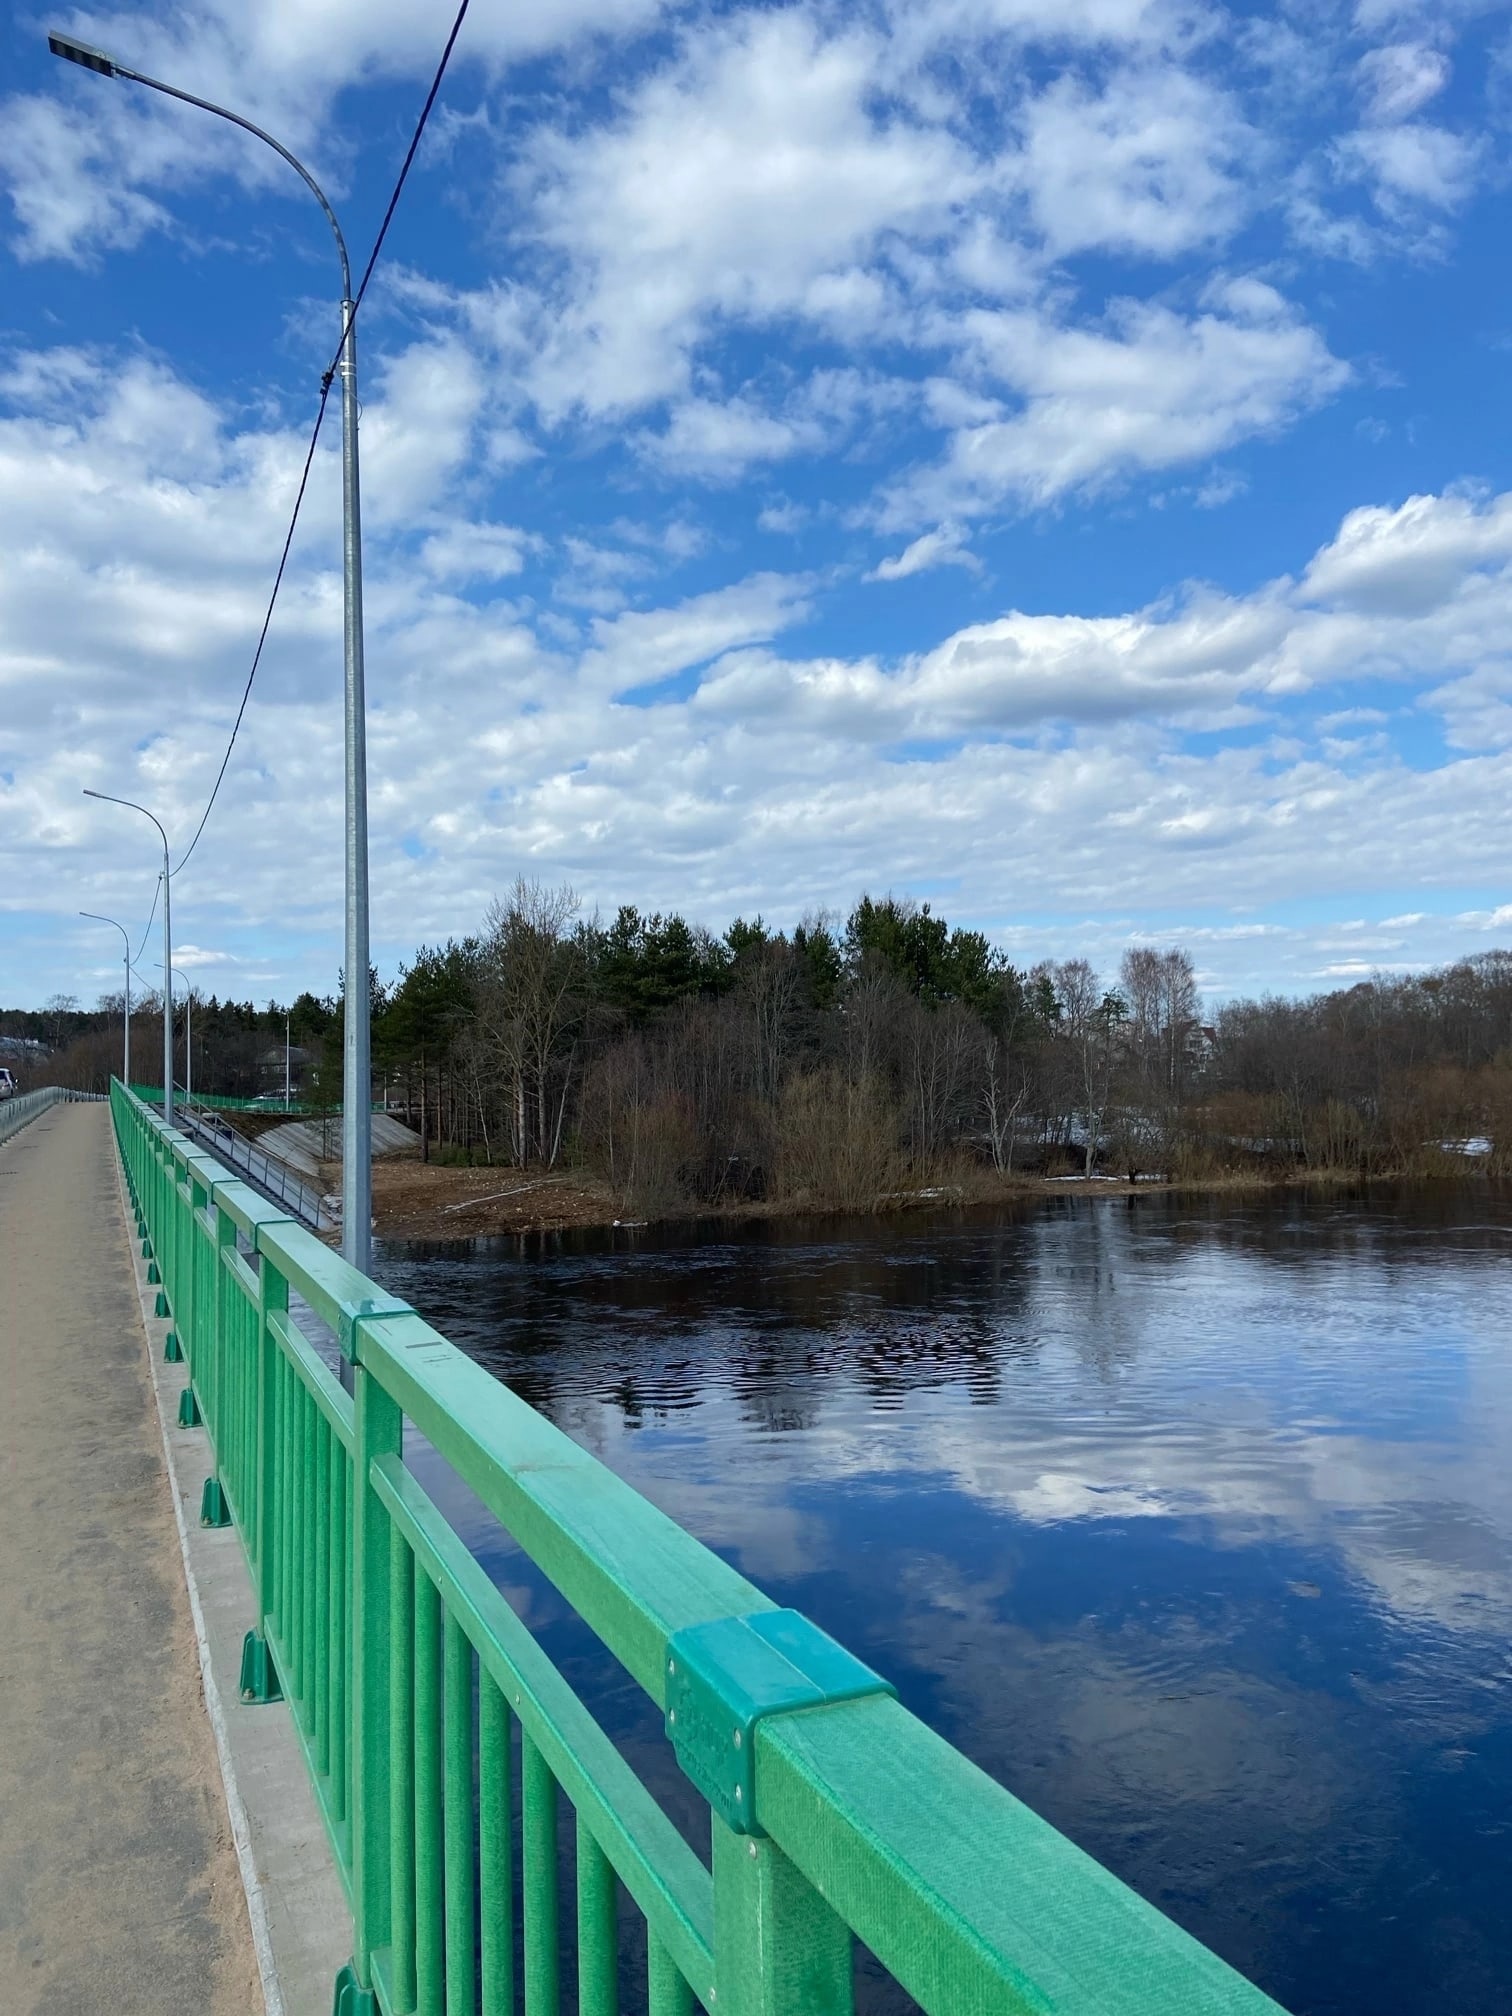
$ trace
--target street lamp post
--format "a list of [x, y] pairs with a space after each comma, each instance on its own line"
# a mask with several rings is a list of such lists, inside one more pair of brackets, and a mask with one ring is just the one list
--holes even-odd
[[123, 1086], [130, 1088], [130, 1024], [131, 994], [130, 983], [131, 973], [130, 940], [125, 928], [116, 920], [97, 913], [81, 912], [79, 916], [109, 924], [121, 932], [123, 938], [125, 978], [123, 1046]]
[[162, 892], [163, 898], [163, 966], [165, 973], [164, 998], [164, 1122], [171, 1126], [173, 1117], [172, 1080], [173, 1045], [172, 1022], [171, 912], [169, 848], [166, 832], [154, 814], [135, 802], [86, 788], [83, 795], [136, 810], [150, 820], [159, 833], [163, 850]]
[[186, 1068], [185, 1091], [186, 1103], [192, 1106], [192, 989], [182, 969], [174, 968], [174, 972], [183, 985], [186, 1017]]
[[345, 942], [346, 1010], [344, 1018], [343, 1103], [342, 1252], [347, 1261], [365, 1274], [369, 1269], [371, 1236], [371, 1096], [367, 814], [364, 664], [356, 345], [350, 267], [344, 238], [332, 207], [314, 177], [288, 149], [256, 124], [229, 109], [119, 64], [112, 57], [67, 35], [49, 34], [51, 53], [99, 76], [132, 81], [227, 120], [269, 145], [296, 171], [319, 202], [335, 237], [342, 274], [341, 341], [338, 364], [342, 385], [343, 462], [345, 837]]

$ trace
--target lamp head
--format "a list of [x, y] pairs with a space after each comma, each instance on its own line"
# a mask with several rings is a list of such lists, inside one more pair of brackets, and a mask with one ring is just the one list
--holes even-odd
[[114, 78], [117, 74], [117, 66], [114, 60], [104, 52], [70, 36], [54, 32], [48, 35], [48, 47], [54, 55], [106, 78]]

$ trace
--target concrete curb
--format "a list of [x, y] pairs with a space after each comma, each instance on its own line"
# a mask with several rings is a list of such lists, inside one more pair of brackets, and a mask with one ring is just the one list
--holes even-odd
[[[234, 1627], [252, 1622], [253, 1602], [239, 1540], [229, 1529], [201, 1534], [185, 1516], [201, 1473], [211, 1473], [211, 1452], [205, 1431], [179, 1429], [176, 1418], [180, 1369], [163, 1364], [161, 1348], [171, 1324], [154, 1316], [157, 1288], [148, 1285], [139, 1242], [130, 1238], [131, 1204], [118, 1151], [114, 1150], [123, 1235], [127, 1237], [194, 1629], [205, 1705], [214, 1735], [228, 1817], [246, 1898], [250, 1930], [268, 2016], [327, 2016], [336, 1972], [350, 1950], [350, 1921], [286, 1705], [243, 1707], [239, 1695], [239, 1641]], [[194, 1556], [201, 1551], [217, 1589], [207, 1601]], [[216, 1611], [215, 1629], [206, 1622], [209, 1609]]]

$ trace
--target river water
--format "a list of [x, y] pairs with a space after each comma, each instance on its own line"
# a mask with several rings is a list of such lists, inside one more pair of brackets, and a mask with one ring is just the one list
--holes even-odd
[[[1472, 1186], [1231, 1200], [1057, 1198], [998, 1213], [687, 1228], [382, 1250], [378, 1272], [450, 1337], [780, 1601], [802, 1609], [895, 1683], [903, 1701], [1057, 1826], [1302, 2016], [1507, 2016], [1512, 1986], [1512, 1192]], [[675, 1811], [679, 1801], [653, 1715], [509, 1545], [474, 1519], [473, 1542], [560, 1662]], [[447, 1509], [466, 1528], [469, 1510], [454, 1490]]]

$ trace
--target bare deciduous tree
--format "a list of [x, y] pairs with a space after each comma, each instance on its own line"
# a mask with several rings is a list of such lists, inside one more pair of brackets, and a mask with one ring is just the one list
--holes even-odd
[[494, 900], [487, 913], [477, 1008], [477, 1026], [493, 1055], [508, 1104], [511, 1144], [515, 1160], [524, 1166], [533, 1157], [550, 1167], [559, 1156], [575, 1058], [575, 1036], [583, 1013], [581, 960], [567, 930], [579, 908], [579, 899], [569, 887], [551, 888], [519, 878], [506, 898]]
[[1057, 965], [1054, 970], [1056, 991], [1061, 1005], [1063, 1037], [1073, 1057], [1084, 1132], [1084, 1175], [1091, 1178], [1109, 1104], [1116, 1060], [1118, 1034], [1127, 1015], [1121, 994], [1102, 990], [1095, 971], [1085, 959], [1077, 959]]

